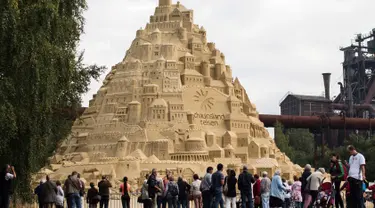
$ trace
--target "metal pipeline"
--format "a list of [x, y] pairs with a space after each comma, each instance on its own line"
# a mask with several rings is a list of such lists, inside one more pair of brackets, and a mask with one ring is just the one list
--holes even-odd
[[331, 117], [311, 116], [300, 116], [278, 115], [270, 115], [260, 114], [259, 119], [263, 122], [265, 127], [274, 127], [277, 122], [280, 122], [284, 127], [289, 128], [305, 128], [312, 129], [326, 127], [332, 129], [350, 129], [367, 130], [372, 128], [375, 124], [375, 119], [351, 118], [344, 117], [338, 116]]

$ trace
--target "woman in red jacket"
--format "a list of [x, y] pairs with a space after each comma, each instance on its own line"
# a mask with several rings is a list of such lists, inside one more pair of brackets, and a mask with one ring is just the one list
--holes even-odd
[[260, 208], [261, 206], [261, 188], [260, 183], [261, 185], [261, 179], [260, 181], [259, 175], [255, 174], [254, 176], [255, 180], [255, 182], [253, 186], [254, 203], [254, 207], [256, 208]]

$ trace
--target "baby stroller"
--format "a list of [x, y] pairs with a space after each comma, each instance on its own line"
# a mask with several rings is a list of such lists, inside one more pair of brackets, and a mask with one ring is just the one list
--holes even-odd
[[335, 189], [334, 184], [333, 184], [330, 182], [325, 182], [321, 184], [321, 185], [317, 199], [314, 203], [314, 207], [317, 208], [328, 208], [333, 207], [335, 203], [334, 199], [335, 193]]

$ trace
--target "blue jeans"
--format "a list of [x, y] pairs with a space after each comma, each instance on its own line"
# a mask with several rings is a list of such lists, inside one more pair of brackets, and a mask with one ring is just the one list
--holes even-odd
[[79, 193], [73, 193], [75, 194], [70, 194], [68, 200], [69, 205], [70, 203], [71, 208], [82, 208], [81, 197]]
[[267, 193], [263, 193], [261, 196], [262, 202], [262, 208], [269, 208], [269, 204], [270, 194], [268, 191]]
[[157, 208], [162, 208], [162, 203], [163, 197], [161, 195], [157, 195]]
[[222, 195], [222, 192], [220, 191], [215, 191], [214, 197], [214, 201], [213, 208], [218, 208], [220, 204], [220, 208], [224, 208], [224, 203]]
[[173, 198], [167, 199], [168, 207], [169, 208], [177, 208], [177, 198], [175, 197], [171, 197]]
[[178, 202], [178, 208], [182, 208], [180, 207], [184, 208], [187, 208], [188, 201], [186, 200], [188, 199], [181, 199], [183, 200], [178, 200], [177, 204]]
[[253, 202], [252, 193], [251, 191], [241, 191], [241, 196], [242, 208], [246, 208], [246, 206], [247, 208], [246, 203], [248, 203], [250, 208], [254, 208]]

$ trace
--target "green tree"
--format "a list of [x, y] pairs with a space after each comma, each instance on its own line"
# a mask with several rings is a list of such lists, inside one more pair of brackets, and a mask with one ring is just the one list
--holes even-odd
[[97, 79], [104, 68], [95, 65], [89, 66], [83, 65], [83, 54], [76, 50], [83, 30], [84, 20], [82, 13], [86, 8], [86, 0], [32, 0], [28, 1], [10, 0], [0, 1], [0, 124], [0, 164], [10, 163], [16, 167], [18, 179], [15, 188], [17, 195], [26, 200], [30, 197], [30, 185], [31, 175], [43, 167], [61, 140], [69, 134], [72, 122], [63, 115], [61, 109], [68, 109], [74, 112], [80, 106], [82, 93], [87, 92], [89, 83], [91, 78]]
[[277, 123], [275, 127], [275, 142], [278, 148], [288, 156], [292, 160], [294, 157], [294, 149], [290, 146], [289, 141], [289, 136], [285, 134], [284, 135], [283, 129], [284, 129], [282, 125], [283, 124]]
[[292, 161], [302, 167], [307, 164], [316, 164], [316, 168], [323, 167], [329, 172], [331, 154], [335, 153], [339, 154], [343, 161], [348, 160], [350, 156], [346, 149], [347, 145], [352, 145], [356, 147], [357, 151], [363, 154], [366, 159], [366, 175], [369, 182], [375, 180], [375, 155], [373, 154], [375, 151], [375, 137], [369, 138], [360, 134], [351, 134], [344, 142], [344, 146], [336, 147], [332, 149], [325, 145], [323, 151], [321, 146], [318, 146], [316, 150], [318, 158], [314, 158], [314, 147], [315, 143], [313, 135], [306, 129], [289, 129], [285, 130], [281, 124], [277, 124], [275, 128], [275, 142], [282, 152], [285, 152]]
[[314, 160], [314, 138], [312, 134], [306, 129], [288, 129], [286, 133], [286, 134], [289, 138], [289, 146], [293, 149], [294, 153], [293, 158], [291, 158], [291, 160], [298, 164], [302, 166], [302, 167], [307, 164], [313, 164]]

